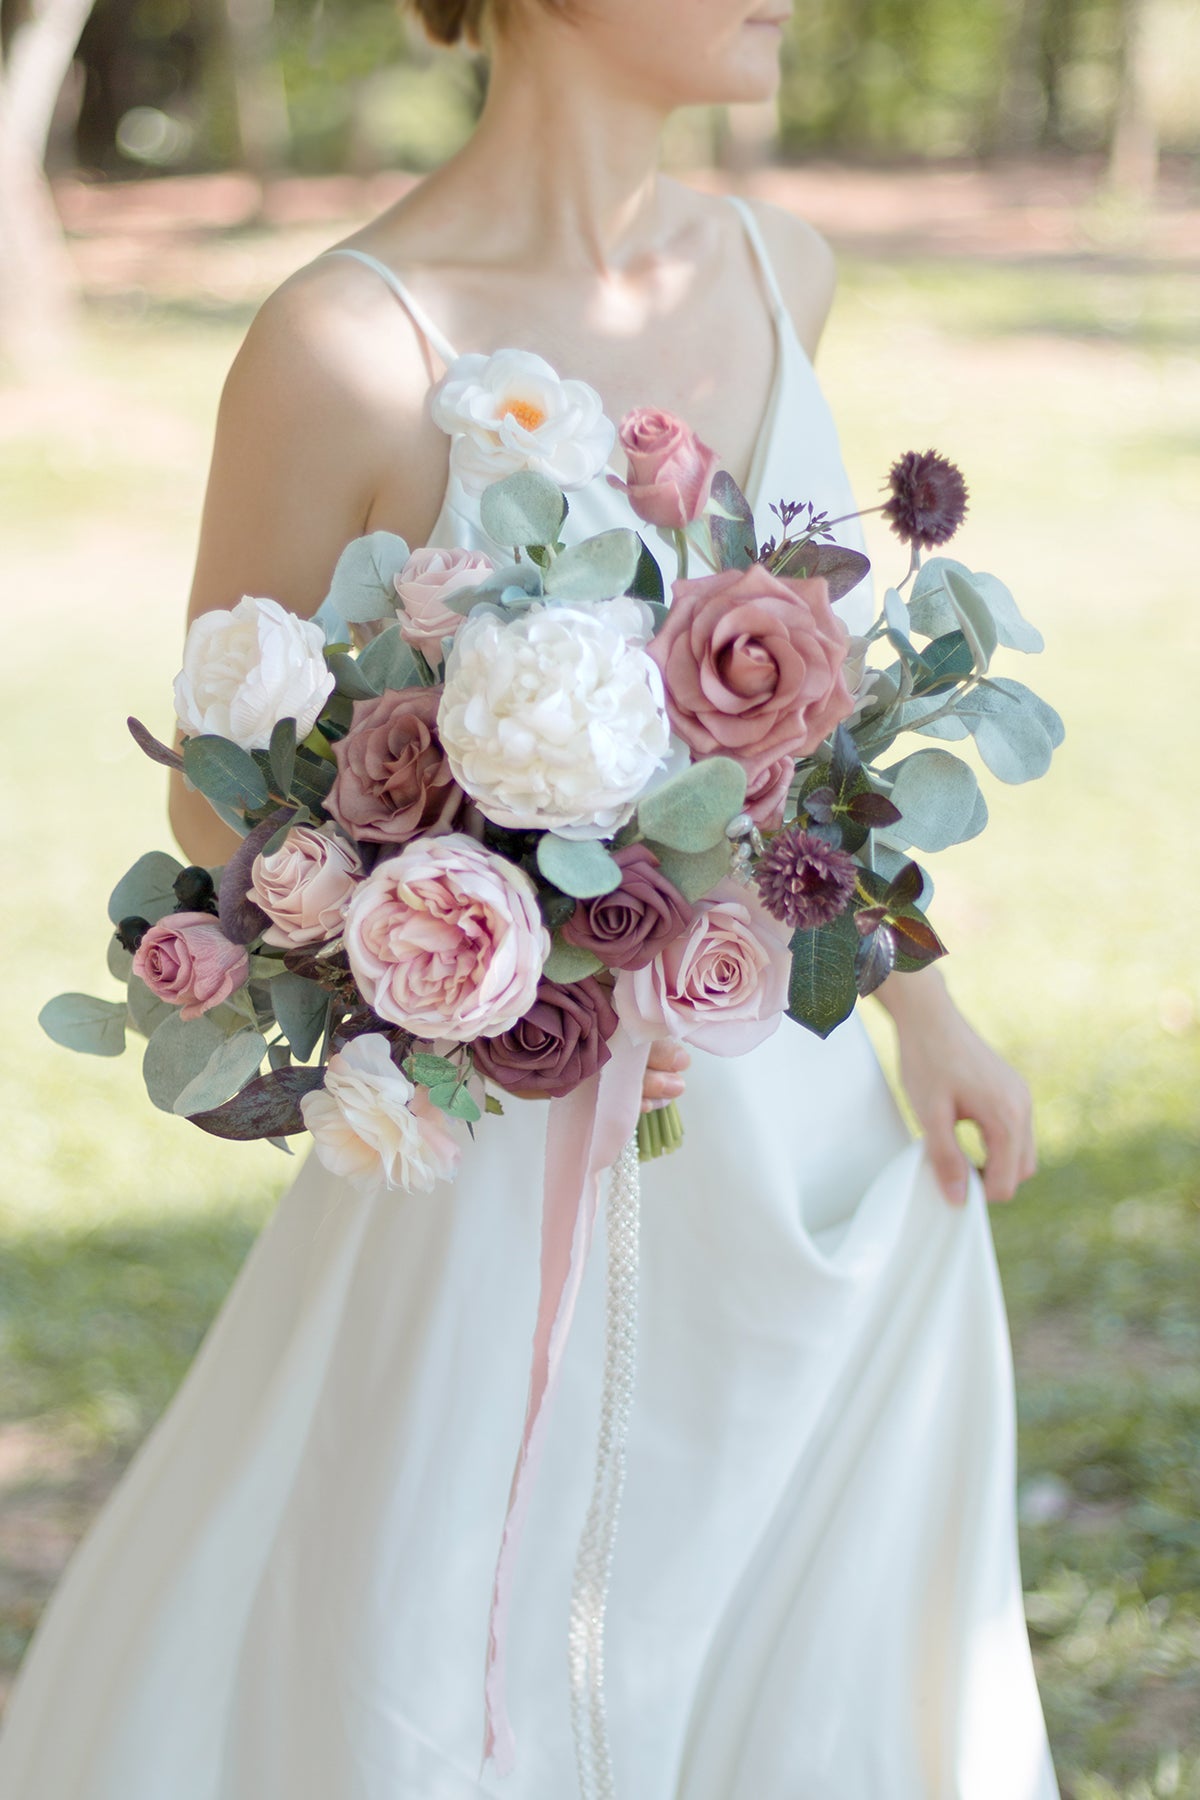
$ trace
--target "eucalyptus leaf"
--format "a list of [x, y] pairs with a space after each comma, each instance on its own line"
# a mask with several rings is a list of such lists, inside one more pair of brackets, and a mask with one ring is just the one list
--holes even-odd
[[272, 775], [281, 796], [286, 798], [290, 791], [295, 766], [296, 744], [296, 720], [292, 718], [281, 718], [275, 725], [271, 734], [268, 756]]
[[566, 496], [551, 480], [536, 471], [521, 470], [485, 488], [480, 498], [480, 518], [484, 529], [496, 544], [507, 546], [555, 545], [567, 510]]
[[342, 621], [349, 623], [369, 623], [391, 615], [397, 605], [394, 578], [403, 568], [411, 553], [403, 537], [381, 530], [353, 539], [341, 553], [335, 566], [326, 602]]
[[600, 601], [623, 595], [634, 580], [641, 553], [641, 541], [636, 532], [625, 528], [615, 528], [569, 546], [558, 555], [545, 574], [545, 594], [561, 601]]
[[412, 1081], [423, 1086], [431, 1087], [444, 1083], [457, 1083], [460, 1077], [460, 1071], [457, 1065], [448, 1058], [428, 1053], [414, 1053], [405, 1060], [404, 1071]]
[[1000, 690], [991, 694], [992, 704], [974, 715], [972, 723], [976, 745], [985, 764], [1001, 780], [1010, 784], [1019, 784], [1043, 776], [1051, 766], [1054, 746], [1036, 710]]
[[257, 1073], [268, 1050], [265, 1038], [256, 1030], [243, 1030], [226, 1039], [213, 1051], [201, 1072], [188, 1083], [175, 1098], [172, 1111], [183, 1116], [210, 1110], [230, 1099]]
[[329, 651], [326, 657], [328, 665], [335, 678], [335, 690], [337, 694], [352, 701], [377, 698], [380, 690], [360, 667], [361, 658], [357, 658], [343, 651]]
[[174, 882], [185, 866], [165, 852], [151, 851], [139, 858], [116, 885], [108, 901], [108, 917], [114, 926], [127, 916], [142, 917], [154, 924], [169, 913], [179, 910], [174, 891]]
[[464, 1084], [456, 1080], [438, 1084], [428, 1090], [430, 1102], [450, 1116], [463, 1119], [471, 1123], [479, 1120], [482, 1115], [479, 1107]]
[[885, 592], [883, 614], [888, 627], [908, 639], [912, 629], [908, 608], [896, 587], [888, 587]]
[[126, 1001], [109, 1001], [73, 992], [60, 995], [44, 1004], [38, 1015], [38, 1022], [42, 1029], [54, 1042], [79, 1053], [109, 1057], [121, 1054], [125, 1047]]
[[562, 984], [570, 984], [595, 974], [604, 968], [602, 960], [590, 951], [567, 942], [557, 934], [552, 941], [552, 947], [541, 972], [545, 979]]
[[329, 991], [316, 983], [294, 972], [286, 971], [274, 976], [270, 984], [270, 997], [276, 1018], [298, 1062], [307, 1062], [323, 1033], [328, 1015], [330, 999]]
[[184, 771], [187, 779], [210, 800], [236, 810], [251, 811], [265, 804], [268, 798], [267, 785], [261, 770], [250, 753], [227, 738], [214, 734], [204, 734], [186, 739], [183, 749]]
[[439, 596], [439, 601], [450, 611], [467, 615], [477, 606], [486, 602], [503, 603], [515, 593], [520, 593], [531, 599], [539, 598], [544, 594], [542, 572], [535, 563], [526, 560], [519, 563], [507, 563], [487, 574], [476, 586], [460, 588]]
[[544, 878], [565, 893], [582, 899], [599, 897], [614, 891], [620, 885], [622, 877], [621, 867], [603, 846], [595, 839], [569, 839], [547, 832], [537, 841], [537, 865]]
[[176, 1099], [205, 1068], [211, 1056], [227, 1037], [206, 1013], [185, 1022], [178, 1012], [173, 1011], [157, 1027], [148, 1041], [143, 1058], [142, 1069], [150, 1099], [155, 1106], [166, 1112], [173, 1112]]
[[336, 767], [331, 761], [298, 750], [292, 786], [292, 797], [304, 806], [315, 810], [321, 807], [336, 778]]
[[115, 933], [109, 938], [106, 953], [106, 958], [108, 970], [116, 980], [125, 983], [131, 978], [133, 954], [122, 945]]
[[971, 580], [949, 567], [944, 571], [944, 582], [961, 629], [971, 649], [976, 667], [981, 673], [986, 671], [998, 642], [996, 626], [988, 607]]
[[728, 470], [718, 469], [714, 475], [710, 490], [712, 510], [704, 513], [689, 529], [690, 533], [706, 536], [709, 559], [717, 570], [750, 567], [757, 557], [757, 544], [752, 507]]
[[917, 751], [882, 773], [892, 784], [889, 796], [901, 810], [901, 820], [886, 831], [889, 841], [901, 847], [914, 846], [927, 851], [939, 850], [977, 835], [974, 824], [979, 788], [974, 772], [963, 760], [944, 750], [932, 748]]
[[1010, 591], [1002, 581], [989, 573], [972, 571], [966, 565], [951, 558], [935, 557], [925, 561], [916, 577], [910, 595], [910, 611], [914, 629], [931, 638], [949, 631], [959, 623], [946, 578], [948, 572], [969, 583], [989, 614], [999, 643], [1025, 653], [1038, 653], [1045, 647], [1041, 632], [1023, 618]]
[[155, 995], [141, 978], [130, 974], [127, 990], [128, 1023], [143, 1037], [149, 1039], [165, 1019], [176, 1014], [179, 1009]]
[[1054, 748], [1060, 747], [1065, 737], [1065, 725], [1058, 712], [1025, 684], [1007, 677], [996, 677], [990, 679], [984, 692], [997, 689], [1033, 712], [1041, 724]]
[[972, 583], [987, 605], [995, 623], [999, 642], [1005, 646], [1027, 654], [1035, 654], [1044, 650], [1044, 639], [1040, 631], [1023, 617], [1010, 590], [999, 578], [984, 572], [974, 572], [971, 576]]
[[905, 869], [911, 866], [918, 866], [922, 879], [920, 889], [913, 897], [913, 903], [926, 910], [933, 898], [934, 886], [928, 871], [921, 865], [915, 865], [908, 851], [885, 844], [877, 835], [872, 846], [872, 861], [875, 872], [889, 884]]
[[922, 658], [923, 666], [914, 679], [914, 691], [918, 696], [942, 695], [959, 681], [971, 676], [976, 662], [976, 655], [963, 630], [957, 629], [932, 640], [926, 647]]
[[[640, 548], [638, 560], [628, 591], [644, 601], [655, 604], [664, 602], [665, 592], [662, 569], [642, 537], [638, 534]], [[663, 617], [666, 610], [663, 604]]]
[[908, 729], [950, 741], [960, 741], [970, 736], [969, 726], [957, 711], [948, 713], [942, 718], [927, 722], [933, 714], [938, 713], [946, 702], [943, 693], [930, 696], [914, 696], [897, 709], [893, 719], [898, 729]]
[[333, 599], [327, 596], [313, 616], [313, 620], [323, 631], [327, 648], [334, 645], [345, 646], [351, 642], [351, 634], [349, 622], [342, 615]]
[[712, 849], [723, 840], [726, 827], [744, 806], [747, 776], [743, 767], [730, 758], [716, 756], [694, 763], [643, 797], [638, 808], [638, 825], [644, 836], [672, 849], [694, 854]]
[[126, 722], [131, 735], [138, 746], [151, 760], [162, 765], [179, 771], [183, 770], [183, 759], [179, 752], [156, 739], [142, 723], [131, 715]]
[[823, 1039], [850, 1015], [856, 1003], [855, 961], [860, 938], [851, 913], [846, 911], [826, 925], [807, 931], [796, 931], [791, 941], [792, 964], [787, 1015]]
[[423, 685], [421, 669], [413, 649], [404, 639], [398, 625], [392, 625], [373, 639], [358, 655], [357, 664], [360, 675], [379, 692], [404, 689]]

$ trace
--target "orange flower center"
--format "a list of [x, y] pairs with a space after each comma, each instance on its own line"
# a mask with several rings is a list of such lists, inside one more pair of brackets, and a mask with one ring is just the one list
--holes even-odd
[[547, 415], [543, 410], [531, 402], [519, 399], [510, 399], [506, 405], [507, 414], [513, 417], [522, 428], [533, 432], [545, 422]]

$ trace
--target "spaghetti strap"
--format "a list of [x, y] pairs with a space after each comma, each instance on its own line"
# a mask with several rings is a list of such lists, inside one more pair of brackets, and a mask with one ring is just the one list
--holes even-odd
[[789, 316], [777, 278], [759, 226], [749, 206], [743, 197], [728, 193], [725, 197], [740, 215], [761, 271], [772, 306], [778, 318], [785, 319]]
[[427, 314], [398, 275], [384, 263], [366, 251], [350, 246], [337, 246], [320, 253], [320, 256], [345, 255], [354, 257], [376, 271], [396, 295], [408, 312], [414, 323], [430, 345], [448, 366], [457, 358], [458, 352]]

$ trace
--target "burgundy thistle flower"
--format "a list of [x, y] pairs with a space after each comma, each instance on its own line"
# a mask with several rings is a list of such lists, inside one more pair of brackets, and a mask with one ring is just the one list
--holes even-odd
[[779, 921], [795, 929], [808, 930], [827, 924], [845, 910], [855, 892], [856, 865], [850, 855], [794, 825], [781, 832], [757, 864], [756, 881], [766, 910]]
[[954, 536], [966, 516], [968, 492], [963, 476], [955, 464], [932, 450], [923, 453], [907, 452], [894, 463], [889, 473], [890, 498], [881, 510], [895, 533], [902, 541], [927, 549], [945, 543]]

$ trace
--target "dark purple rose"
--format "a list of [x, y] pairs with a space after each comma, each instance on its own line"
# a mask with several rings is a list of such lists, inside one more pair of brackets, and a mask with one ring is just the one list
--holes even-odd
[[471, 1046], [477, 1071], [508, 1091], [548, 1098], [565, 1096], [610, 1060], [608, 1041], [619, 1023], [608, 989], [592, 976], [567, 985], [541, 979], [533, 1006], [512, 1028], [495, 1037], [476, 1037]]
[[695, 915], [692, 906], [661, 871], [658, 859], [645, 844], [633, 844], [613, 853], [623, 872], [620, 888], [600, 898], [580, 902], [562, 929], [562, 936], [575, 947], [591, 951], [610, 968], [635, 970], [647, 967], [661, 948], [690, 926]]

